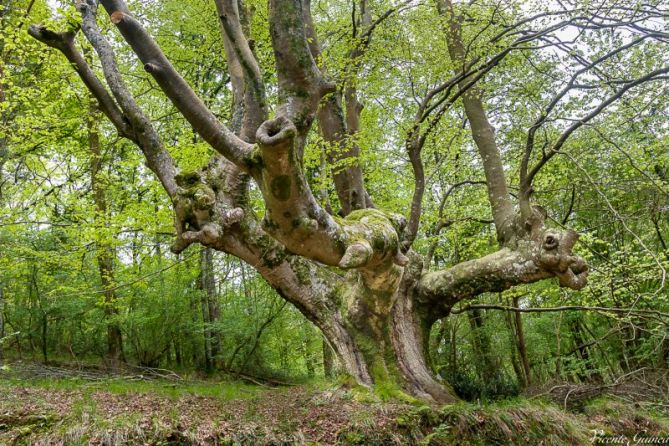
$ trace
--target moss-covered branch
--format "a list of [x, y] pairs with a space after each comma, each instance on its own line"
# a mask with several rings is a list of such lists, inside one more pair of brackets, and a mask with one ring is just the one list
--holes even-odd
[[448, 269], [428, 273], [422, 276], [418, 284], [419, 303], [423, 308], [427, 320], [433, 321], [446, 316], [454, 305], [462, 300], [475, 297], [486, 292], [499, 292], [520, 284], [531, 283], [556, 276], [561, 286], [577, 289], [583, 288], [587, 282], [588, 267], [583, 259], [572, 254], [572, 249], [578, 238], [574, 231], [558, 231], [546, 228], [532, 238], [519, 241], [515, 249], [503, 248], [484, 257], [458, 264]]
[[336, 219], [319, 206], [312, 193], [302, 170], [298, 157], [297, 129], [291, 120], [284, 116], [264, 123], [258, 130], [256, 137], [259, 148], [259, 170], [256, 174], [266, 205], [266, 214], [263, 221], [264, 229], [293, 252], [329, 265], [349, 269], [356, 268], [377, 269], [383, 265], [406, 264], [406, 259], [399, 249], [399, 236], [402, 232], [405, 221], [402, 217], [371, 209], [354, 211], [345, 219]]

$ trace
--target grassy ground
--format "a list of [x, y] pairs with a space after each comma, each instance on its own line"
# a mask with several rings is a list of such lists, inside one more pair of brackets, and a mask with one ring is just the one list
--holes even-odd
[[486, 405], [463, 403], [439, 408], [380, 401], [359, 391], [336, 387], [330, 382], [287, 387], [270, 388], [234, 382], [177, 382], [154, 380], [47, 378], [31, 377], [16, 373], [11, 367], [0, 372], [0, 445], [290, 445], [407, 445], [592, 445], [593, 430], [597, 431], [602, 444], [609, 438], [621, 435], [632, 440], [635, 434], [656, 435], [669, 439], [669, 420], [660, 413], [614, 400], [591, 401], [580, 413], [565, 412], [556, 406], [537, 400], [521, 399]]

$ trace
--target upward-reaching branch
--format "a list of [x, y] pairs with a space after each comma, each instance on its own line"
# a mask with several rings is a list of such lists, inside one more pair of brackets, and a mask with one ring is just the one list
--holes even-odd
[[[354, 137], [360, 130], [360, 118], [363, 106], [359, 99], [356, 85], [364, 54], [369, 47], [374, 30], [385, 20], [411, 3], [411, 0], [407, 0], [391, 8], [379, 16], [376, 20], [372, 20], [372, 12], [367, 0], [360, 0], [359, 6], [360, 14], [356, 14], [356, 2], [353, 6], [352, 21], [353, 47], [346, 53], [347, 63], [342, 81], [335, 92], [327, 97], [318, 112], [319, 126], [324, 139], [330, 144], [325, 153], [327, 162], [333, 167], [333, 180], [341, 207], [340, 213], [346, 215], [355, 210], [374, 207], [372, 200], [365, 188], [362, 169], [359, 160], [361, 150]], [[320, 47], [311, 23], [310, 0], [305, 0], [303, 4], [307, 34], [313, 57], [317, 60], [320, 53]]]
[[[360, 25], [353, 21], [354, 35], [359, 25], [365, 28], [365, 45], [356, 43], [354, 47], [347, 53], [348, 66], [342, 83], [335, 92], [328, 96], [318, 111], [318, 118], [320, 130], [323, 137], [330, 145], [325, 152], [327, 162], [332, 166], [333, 181], [341, 207], [341, 214], [346, 215], [355, 210], [373, 207], [373, 203], [364, 185], [362, 169], [359, 162], [360, 148], [354, 137], [358, 133], [360, 125], [360, 115], [363, 107], [357, 98], [356, 83], [362, 54], [369, 44], [371, 37], [371, 32], [368, 28], [371, 15], [365, 0], [362, 0], [360, 8], [363, 12]], [[307, 18], [307, 31], [313, 56], [316, 60], [320, 55], [320, 49], [308, 10], [310, 1], [306, 1], [304, 6]]]
[[247, 38], [244, 33], [244, 26], [242, 22], [242, 13], [239, 9], [244, 7], [239, 0], [216, 0], [216, 6], [219, 16], [227, 62], [233, 90], [234, 109], [233, 114], [233, 130], [244, 140], [248, 142], [254, 142], [257, 128], [267, 119], [268, 113], [266, 99], [265, 87], [260, 68]]
[[[124, 1], [120, 0], [102, 0], [101, 2], [120, 32], [143, 64], [146, 71], [150, 73], [163, 91], [186, 119], [198, 133], [206, 141], [217, 151], [244, 169], [248, 168], [249, 158], [253, 147], [239, 138], [222, 124], [217, 118], [207, 107], [173, 66], [153, 39], [142, 26], [130, 13]], [[98, 0], [85, 0], [90, 3]]]
[[[321, 98], [326, 94], [334, 90], [334, 84], [326, 81], [317, 66], [307, 39], [305, 19], [305, 11], [301, 0], [270, 0], [270, 29], [276, 64], [279, 90], [281, 105], [277, 113], [292, 121], [298, 132], [298, 138], [303, 140], [312, 123]], [[301, 159], [301, 147], [299, 153]]]
[[28, 32], [32, 37], [49, 46], [60, 51], [68, 60], [91, 93], [97, 101], [101, 110], [113, 124], [121, 136], [128, 137], [132, 135], [132, 130], [129, 125], [124, 119], [123, 114], [112, 97], [91, 69], [80, 52], [75, 48], [74, 41], [75, 34], [71, 32], [58, 33], [50, 30], [43, 26], [33, 25], [29, 28]]
[[[474, 85], [462, 97], [463, 104], [472, 130], [472, 134], [482, 160], [487, 184], [489, 201], [491, 205], [499, 242], [503, 245], [509, 242], [513, 237], [513, 223], [515, 214], [508, 190], [501, 154], [496, 142], [494, 130], [489, 121], [482, 102], [480, 91]], [[448, 28], [447, 44], [453, 62], [462, 66], [465, 71], [467, 64], [465, 47], [462, 41], [460, 19], [457, 15], [450, 0], [437, 0], [438, 12], [447, 18]], [[464, 86], [468, 83], [463, 79], [458, 85]]]
[[[326, 82], [316, 65], [306, 36], [307, 23], [311, 23], [310, 11], [305, 10], [301, 0], [270, 0], [270, 26], [277, 67], [281, 103], [275, 119], [265, 122], [258, 130], [256, 137], [260, 150], [262, 168], [255, 174], [266, 204], [266, 214], [263, 222], [266, 230], [293, 252], [330, 265], [345, 268], [358, 268], [369, 271], [380, 268], [385, 272], [397, 278], [395, 264], [405, 265], [407, 260], [399, 251], [399, 236], [405, 223], [404, 219], [377, 211], [360, 211], [350, 214], [345, 221], [337, 221], [317, 203], [302, 170], [302, 152], [306, 137], [321, 97], [334, 87]], [[392, 281], [377, 280], [370, 287], [392, 287]]]
[[[139, 118], [143, 114], [136, 105], [125, 85], [116, 83], [111, 78], [109, 84], [115, 91], [117, 98], [121, 97], [120, 108], [104, 86], [91, 69], [81, 54], [74, 45], [74, 34], [70, 32], [58, 33], [49, 30], [44, 27], [32, 25], [29, 30], [29, 34], [36, 39], [62, 52], [75, 69], [82, 80], [97, 101], [100, 108], [110, 120], [121, 136], [128, 138], [139, 146], [147, 159], [148, 166], [156, 174], [169, 196], [174, 196], [176, 189], [175, 177], [176, 169], [173, 161], [168, 152], [164, 149], [158, 136], [148, 120]], [[105, 48], [101, 55], [104, 55], [103, 67], [117, 69], [110, 48]], [[104, 46], [104, 38], [97, 36], [93, 40], [98, 44]], [[94, 26], [86, 17], [84, 27]]]
[[124, 82], [117, 65], [114, 53], [111, 46], [101, 33], [97, 24], [97, 3], [90, 1], [79, 1], [78, 8], [82, 17], [82, 29], [86, 37], [97, 53], [100, 60], [107, 83], [124, 114], [134, 131], [133, 139], [141, 149], [146, 157], [149, 168], [156, 173], [169, 195], [173, 197], [176, 192], [176, 184], [175, 180], [176, 170], [173, 160], [164, 147], [158, 134], [150, 120], [139, 107], [129, 89]]
[[589, 122], [605, 110], [610, 105], [617, 101], [629, 90], [640, 85], [653, 80], [669, 73], [669, 67], [663, 67], [663, 68], [655, 70], [639, 78], [627, 83], [612, 95], [608, 97], [603, 101], [592, 111], [575, 122], [561, 133], [557, 140], [542, 158], [537, 163], [527, 175], [527, 180], [530, 184], [533, 179], [539, 171], [554, 155], [558, 153], [564, 144], [574, 132]]
[[629, 88], [651, 80], [658, 76], [665, 74], [664, 70], [653, 72], [637, 80], [628, 82], [617, 94], [603, 102], [594, 112], [573, 124], [558, 140], [549, 152], [544, 154], [535, 166], [530, 169], [530, 162], [535, 146], [535, 134], [547, 121], [549, 117], [561, 101], [574, 89], [580, 87], [577, 83], [578, 79], [586, 73], [599, 69], [600, 65], [617, 55], [638, 45], [648, 39], [659, 37], [661, 33], [648, 33], [610, 51], [592, 61], [582, 61], [584, 66], [571, 75], [565, 86], [557, 93], [553, 97], [532, 125], [528, 131], [525, 150], [520, 167], [520, 188], [519, 199], [521, 214], [530, 215], [530, 199], [533, 179], [539, 171], [555, 154], [573, 132], [601, 112], [609, 105], [619, 99]]

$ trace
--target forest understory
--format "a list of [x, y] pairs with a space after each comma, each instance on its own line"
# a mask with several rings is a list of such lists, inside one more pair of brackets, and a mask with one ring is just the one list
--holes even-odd
[[[658, 444], [669, 435], [669, 411], [665, 394], [653, 393], [651, 384], [639, 379], [628, 379], [615, 388], [562, 385], [530, 389], [523, 397], [489, 403], [463, 402], [445, 406], [413, 404], [390, 400], [384, 401], [365, 390], [324, 380], [309, 383], [271, 386], [231, 380], [204, 380], [186, 379], [163, 369], [131, 368], [113, 373], [97, 367], [76, 367], [72, 364], [48, 365], [18, 361], [5, 364], [0, 371], [0, 444], [9, 445], [230, 445], [565, 445], [620, 444], [623, 438], [634, 444]], [[655, 385], [669, 379], [655, 375]]]

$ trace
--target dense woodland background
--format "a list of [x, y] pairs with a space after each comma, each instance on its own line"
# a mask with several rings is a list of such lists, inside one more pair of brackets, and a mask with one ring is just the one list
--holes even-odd
[[[0, 358], [107, 365], [111, 333], [120, 333], [123, 363], [200, 375], [221, 373], [288, 382], [337, 376], [337, 362], [316, 328], [281, 298], [249, 266], [232, 257], [194, 245], [179, 255], [170, 253], [174, 232], [171, 204], [133, 144], [119, 138], [111, 126], [91, 104], [91, 98], [63, 56], [27, 36], [27, 26], [33, 23], [52, 24], [55, 30], [74, 25], [79, 18], [72, 5], [36, 0], [3, 0], [0, 17]], [[552, 226], [573, 228], [582, 235], [576, 250], [590, 265], [589, 285], [581, 292], [560, 288], [551, 280], [460, 303], [452, 316], [434, 325], [429, 339], [431, 367], [465, 399], [504, 397], [559, 382], [608, 383], [637, 371], [664, 373], [669, 365], [669, 295], [665, 270], [669, 265], [669, 91], [665, 80], [640, 87], [571, 137], [564, 150], [535, 181], [535, 195], [546, 209]], [[369, 191], [378, 207], [407, 215], [412, 191], [410, 164], [402, 143], [411, 127], [417, 97], [444, 77], [445, 41], [434, 36], [440, 20], [429, 3], [409, 2], [380, 22], [360, 63], [365, 75], [356, 87], [364, 104], [362, 131], [355, 135]], [[443, 268], [497, 249], [481, 168], [461, 109], [455, 107], [440, 122], [423, 149], [427, 182], [422, 228], [413, 249], [432, 254], [432, 268]], [[214, 2], [203, 0], [131, 1], [135, 16], [152, 18], [144, 23], [182, 74], [222, 120], [230, 116], [231, 96]], [[541, 101], [540, 94], [570, 62], [563, 53], [514, 51], [481, 86], [502, 93], [486, 98], [509, 171], [517, 170], [524, 133], [535, 117], [531, 105]], [[105, 34], [113, 41], [132, 91], [157, 125], [179, 166], [195, 168], [205, 163], [211, 150], [188, 127], [104, 19]], [[355, 42], [350, 1], [313, 1], [328, 73], [345, 75], [343, 55]], [[322, 161], [328, 147], [314, 128], [307, 147], [305, 171], [324, 206], [338, 207], [331, 177], [336, 168]], [[619, 57], [598, 73], [600, 83], [614, 85], [620, 70], [633, 72], [667, 64], [667, 52], [651, 43]], [[268, 82], [275, 76], [264, 1], [249, 0], [253, 44]], [[614, 34], [582, 37], [581, 56], [594, 57], [608, 40], [621, 38]], [[563, 115], [575, 114], [596, 99], [587, 88], [574, 93]], [[481, 2], [471, 13], [487, 19], [494, 15], [494, 2]], [[374, 2], [373, 16], [380, 17], [394, 2]], [[260, 214], [263, 206], [258, 192], [251, 193]], [[667, 5], [654, 0], [653, 6], [666, 11]], [[532, 2], [525, 2], [523, 8], [540, 8]]]

